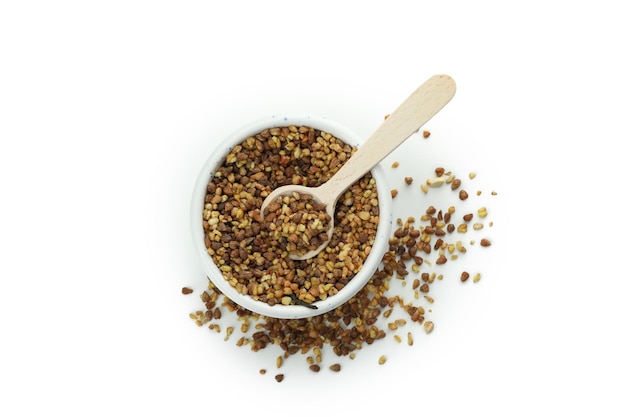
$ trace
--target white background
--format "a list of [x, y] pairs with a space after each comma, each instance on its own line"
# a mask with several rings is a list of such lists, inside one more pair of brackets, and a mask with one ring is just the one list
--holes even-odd
[[[4, 416], [39, 415], [209, 415], [220, 406], [238, 415], [333, 415], [358, 409], [372, 414], [475, 415], [625, 415], [624, 297], [623, 151], [626, 84], [623, 40], [626, 36], [618, 1], [391, 1], [379, 2], [195, 1], [112, 1], [3, 1], [0, 6], [0, 414]], [[401, 171], [389, 171], [389, 181], [401, 187], [404, 174], [424, 179], [439, 164], [460, 173], [477, 172], [475, 186], [499, 191], [498, 197], [486, 200], [494, 223], [490, 251], [478, 251], [468, 267], [484, 272], [481, 283], [462, 286], [454, 279], [442, 282], [433, 311], [437, 329], [428, 336], [418, 329], [414, 347], [381, 342], [361, 351], [339, 374], [303, 372], [303, 358], [289, 358], [281, 385], [273, 379], [276, 351], [255, 354], [195, 324], [188, 318], [206, 281], [194, 255], [189, 236], [189, 200], [197, 172], [221, 139], [247, 121], [278, 112], [308, 112], [336, 119], [365, 137], [421, 82], [437, 72], [451, 74], [459, 89], [451, 103], [427, 125], [434, 136], [405, 143], [390, 159], [401, 161]], [[423, 209], [424, 201], [397, 200], [394, 207], [399, 216]], [[191, 297], [179, 294], [185, 284], [197, 290]], [[383, 367], [376, 363], [381, 353], [390, 358]]]

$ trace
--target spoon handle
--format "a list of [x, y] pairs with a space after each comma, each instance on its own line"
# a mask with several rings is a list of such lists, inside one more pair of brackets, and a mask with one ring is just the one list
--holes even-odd
[[330, 196], [337, 196], [371, 169], [407, 139], [421, 127], [450, 101], [456, 92], [456, 85], [453, 79], [447, 75], [435, 75], [425, 82], [406, 99], [362, 145], [333, 177], [321, 186], [324, 190], [324, 194]]

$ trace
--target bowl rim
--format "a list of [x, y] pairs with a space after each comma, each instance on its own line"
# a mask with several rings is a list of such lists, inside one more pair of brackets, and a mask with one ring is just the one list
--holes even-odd
[[240, 293], [225, 280], [221, 278], [222, 274], [205, 248], [202, 213], [206, 191], [206, 186], [213, 177], [213, 172], [223, 161], [229, 151], [248, 137], [269, 128], [292, 125], [307, 126], [330, 133], [348, 144], [358, 147], [363, 142], [359, 136], [338, 122], [315, 115], [297, 114], [295, 115], [274, 115], [257, 119], [234, 131], [220, 142], [205, 162], [197, 178], [192, 194], [190, 215], [191, 219], [191, 236], [204, 273], [223, 294], [238, 305], [251, 311], [268, 317], [290, 319], [306, 318], [322, 314], [335, 309], [349, 300], [363, 288], [371, 278], [380, 264], [387, 249], [392, 226], [391, 193], [386, 181], [383, 169], [379, 164], [370, 171], [377, 184], [379, 207], [379, 222], [371, 251], [357, 274], [337, 294], [314, 303], [317, 309], [313, 309], [303, 306], [277, 304], [273, 306]]

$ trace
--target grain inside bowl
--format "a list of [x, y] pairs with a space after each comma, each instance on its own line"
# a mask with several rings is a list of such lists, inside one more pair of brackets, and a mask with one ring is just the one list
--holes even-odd
[[[311, 304], [337, 294], [360, 271], [372, 248], [380, 220], [376, 182], [369, 172], [343, 194], [336, 205], [334, 230], [327, 248], [314, 258], [306, 260], [289, 259], [288, 240], [279, 239], [276, 233], [277, 224], [263, 221], [260, 211], [264, 198], [274, 189], [282, 185], [295, 184], [314, 187], [325, 183], [357, 149], [331, 134], [318, 129], [302, 125], [289, 125], [266, 129], [251, 135], [232, 148], [207, 184], [203, 212], [204, 241], [207, 252], [227, 282], [240, 293], [270, 305]], [[283, 204], [280, 209], [286, 212], [294, 209], [288, 204]]]

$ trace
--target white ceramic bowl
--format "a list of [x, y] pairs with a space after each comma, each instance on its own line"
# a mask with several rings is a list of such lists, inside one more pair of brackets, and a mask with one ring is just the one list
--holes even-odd
[[372, 249], [359, 272], [337, 294], [313, 303], [318, 309], [313, 309], [299, 305], [271, 305], [240, 293], [225, 280], [212, 258], [207, 252], [205, 245], [202, 214], [204, 205], [207, 184], [211, 181], [214, 172], [223, 162], [226, 155], [233, 147], [249, 137], [269, 128], [291, 125], [306, 126], [330, 133], [350, 145], [358, 147], [363, 140], [345, 127], [325, 118], [305, 115], [287, 116], [271, 116], [249, 124], [236, 131], [223, 141], [205, 163], [198, 177], [193, 193], [191, 205], [191, 217], [192, 239], [199, 256], [203, 270], [216, 287], [231, 300], [244, 308], [269, 317], [294, 319], [313, 316], [333, 310], [346, 302], [365, 286], [379, 266], [383, 256], [387, 249], [392, 226], [391, 191], [385, 181], [383, 171], [379, 165], [370, 170], [377, 184], [380, 220]]

